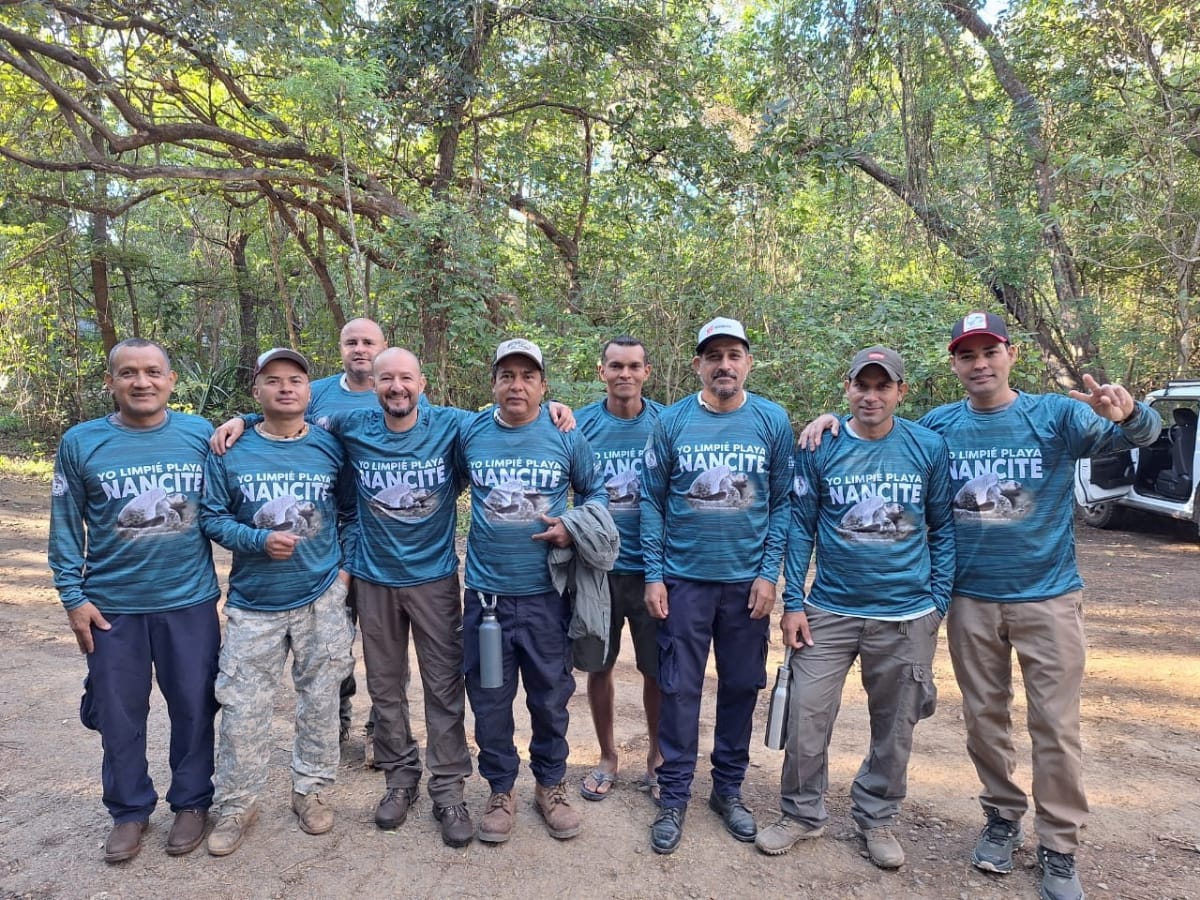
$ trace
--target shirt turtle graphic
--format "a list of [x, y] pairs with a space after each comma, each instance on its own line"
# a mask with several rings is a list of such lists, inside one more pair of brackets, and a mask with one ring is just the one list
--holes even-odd
[[843, 516], [837, 528], [838, 533], [852, 540], [865, 541], [898, 540], [906, 536], [914, 530], [912, 523], [908, 519], [902, 504], [889, 502], [879, 495], [872, 495], [864, 498], [853, 505]]
[[953, 501], [954, 515], [961, 519], [1000, 520], [1017, 520], [1027, 515], [1033, 508], [1032, 495], [1016, 480], [1001, 480], [996, 473], [988, 472], [967, 481], [957, 492]]
[[134, 497], [122, 508], [117, 518], [117, 532], [125, 537], [139, 537], [156, 534], [177, 533], [186, 530], [195, 518], [195, 507], [184, 494], [169, 493], [162, 488], [156, 487], [142, 492]]
[[496, 522], [523, 522], [537, 520], [549, 507], [549, 501], [543, 496], [517, 479], [509, 479], [492, 487], [483, 503], [488, 520]]
[[321, 523], [321, 515], [312, 502], [299, 500], [294, 496], [285, 494], [268, 501], [254, 514], [253, 524], [256, 528], [274, 531], [289, 532], [302, 536], [314, 534], [319, 530]]
[[608, 497], [610, 509], [630, 509], [637, 508], [640, 502], [640, 479], [638, 473], [631, 468], [613, 475], [604, 484]]
[[371, 507], [383, 515], [396, 519], [417, 519], [426, 517], [437, 509], [437, 496], [435, 492], [409, 485], [402, 482], [398, 482], [379, 491], [370, 498]]
[[686, 494], [688, 502], [696, 509], [743, 509], [753, 502], [753, 490], [745, 473], [736, 472], [726, 465], [720, 465], [707, 469], [696, 476]]

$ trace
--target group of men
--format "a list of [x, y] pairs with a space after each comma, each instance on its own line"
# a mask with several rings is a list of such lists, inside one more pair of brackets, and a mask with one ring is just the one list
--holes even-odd
[[[898, 868], [905, 854], [895, 835], [916, 722], [934, 712], [933, 653], [944, 616], [986, 820], [971, 861], [988, 872], [1011, 872], [1028, 800], [1013, 778], [1011, 653], [1016, 650], [1026, 684], [1043, 897], [1082, 897], [1074, 857], [1085, 812], [1078, 721], [1085, 640], [1071, 526], [1071, 468], [1075, 458], [1154, 441], [1161, 421], [1120, 386], [1086, 383], [1071, 399], [1015, 391], [1009, 381], [1017, 353], [999, 316], [972, 312], [952, 327], [951, 365], [968, 395], [914, 423], [894, 415], [908, 388], [900, 354], [881, 345], [858, 352], [844, 377], [849, 416], [814, 421], [796, 447], [785, 410], [744, 387], [754, 361], [741, 323], [718, 317], [699, 330], [693, 364], [700, 390], [665, 408], [642, 395], [652, 369], [642, 342], [625, 336], [605, 343], [597, 370], [606, 396], [557, 428], [546, 405], [546, 366], [538, 346], [521, 338], [500, 343], [492, 363], [493, 407], [479, 414], [430, 405], [417, 358], [387, 346], [376, 324], [356, 319], [342, 332], [345, 376], [309, 385], [309, 362], [291, 349], [264, 352], [253, 375], [261, 415], [223, 425], [208, 453], [209, 425], [166, 408], [174, 376], [162, 347], [135, 339], [113, 348], [106, 378], [118, 412], [69, 430], [60, 446], [53, 487], [50, 564], [89, 671], [80, 718], [102, 734], [104, 801], [114, 821], [104, 855], [112, 863], [136, 856], [157, 797], [148, 775], [144, 734], [153, 669], [171, 717], [170, 854], [189, 853], [203, 841], [210, 806], [218, 811], [207, 849], [216, 856], [234, 852], [253, 822], [264, 782], [273, 692], [290, 649], [297, 695], [292, 806], [307, 833], [330, 830], [334, 814], [319, 792], [333, 781], [338, 755], [338, 688], [352, 670], [353, 627], [344, 607], [351, 584], [362, 637], [377, 763], [387, 786], [374, 815], [379, 828], [399, 828], [415, 801], [423, 769], [408, 715], [408, 640], [412, 636], [424, 688], [429, 792], [445, 843], [504, 842], [512, 832], [519, 759], [513, 740], [517, 681], [525, 685], [536, 806], [554, 838], [574, 837], [583, 823], [566, 790], [567, 706], [575, 685], [571, 666], [584, 670], [601, 759], [578, 788], [584, 799], [603, 801], [617, 779], [613, 668], [627, 621], [643, 686], [649, 750], [637, 783], [657, 800], [650, 846], [664, 855], [680, 846], [698, 757], [699, 712], [710, 648], [716, 659], [717, 687], [710, 806], [733, 837], [777, 856], [826, 827], [827, 751], [845, 677], [857, 658], [868, 698], [872, 743], [851, 788], [852, 813], [873, 863]], [[781, 573], [787, 579], [781, 627], [792, 673], [778, 821], [761, 829], [742, 799], [755, 706], [765, 680], [770, 618]], [[465, 696], [474, 713], [479, 770], [492, 791], [477, 826], [462, 797], [471, 765], [464, 732]], [[221, 645], [209, 537], [234, 551]], [[471, 490], [464, 598], [459, 599], [455, 498]], [[339, 403], [317, 410], [317, 387]], [[214, 769], [214, 717], [223, 709]], [[804, 589], [815, 548], [816, 580]]]

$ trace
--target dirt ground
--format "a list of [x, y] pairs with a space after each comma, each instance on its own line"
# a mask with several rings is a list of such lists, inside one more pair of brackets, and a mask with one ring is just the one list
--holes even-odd
[[[918, 727], [901, 834], [909, 860], [898, 872], [883, 872], [867, 862], [848, 815], [847, 789], [867, 744], [866, 714], [861, 687], [851, 678], [830, 752], [832, 825], [825, 838], [771, 859], [728, 837], [704, 802], [710, 786], [706, 760], [700, 765], [682, 847], [671, 857], [656, 856], [647, 845], [652, 803], [632, 786], [647, 752], [638, 678], [627, 639], [618, 670], [618, 737], [624, 754], [622, 779], [603, 803], [577, 801], [585, 816], [585, 833], [562, 844], [549, 837], [532, 806], [533, 781], [526, 768], [518, 782], [518, 824], [508, 844], [454, 850], [442, 845], [425, 796], [401, 829], [385, 833], [373, 826], [373, 808], [382, 790], [382, 774], [362, 769], [361, 733], [345, 749], [338, 783], [331, 795], [339, 818], [333, 832], [317, 838], [301, 833], [287, 803], [292, 703], [287, 687], [277, 696], [271, 778], [258, 823], [238, 853], [219, 860], [200, 850], [182, 859], [163, 853], [171, 813], [163, 805], [155, 812], [142, 854], [130, 863], [107, 867], [100, 858], [109, 823], [99, 797], [100, 738], [82, 727], [76, 715], [84, 666], [57, 600], [45, 562], [48, 489], [40, 482], [0, 479], [0, 898], [229, 898], [410, 896], [419, 897], [643, 897], [998, 898], [1038, 896], [1032, 843], [1028, 841], [1013, 875], [988, 876], [969, 866], [968, 855], [981, 824], [975, 775], [965, 754], [960, 702], [943, 643], [935, 665], [941, 700], [936, 715]], [[1078, 548], [1085, 579], [1090, 655], [1083, 700], [1086, 771], [1092, 811], [1078, 858], [1089, 898], [1200, 898], [1200, 549], [1194, 529], [1144, 521], [1137, 530], [1100, 532], [1081, 527]], [[767, 696], [763, 693], [744, 794], [763, 825], [776, 817], [780, 753], [761, 746]], [[569, 778], [576, 785], [598, 756], [581, 680], [571, 706]], [[161, 698], [154, 694], [150, 728], [151, 770], [160, 791], [166, 790], [166, 718]], [[474, 776], [466, 789], [473, 815], [480, 816], [488, 788]], [[701, 748], [711, 747], [712, 671], [702, 722]], [[417, 684], [411, 702], [417, 731], [424, 727]], [[1023, 732], [1019, 778], [1028, 780], [1028, 743]], [[783, 654], [775, 632], [770, 664], [772, 675]], [[367, 701], [356, 697], [356, 723], [365, 716]], [[1018, 693], [1016, 717], [1023, 719], [1023, 698]]]

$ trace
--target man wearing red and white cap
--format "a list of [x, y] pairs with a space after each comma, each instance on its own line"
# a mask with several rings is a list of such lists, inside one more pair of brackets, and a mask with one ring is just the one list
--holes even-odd
[[651, 848], [660, 855], [674, 852], [680, 844], [699, 750], [699, 713], [710, 646], [715, 656], [717, 675], [717, 710], [712, 751], [713, 787], [708, 803], [737, 841], [754, 841], [758, 826], [742, 798], [742, 785], [748, 764], [753, 715], [759, 690], [766, 684], [765, 653], [787, 533], [792, 472], [792, 430], [782, 407], [744, 389], [754, 359], [742, 323], [720, 316], [699, 329], [693, 367], [702, 388], [663, 411], [643, 457], [641, 528], [647, 609], [658, 620], [659, 684], [662, 697], [659, 729], [661, 810], [651, 829]]

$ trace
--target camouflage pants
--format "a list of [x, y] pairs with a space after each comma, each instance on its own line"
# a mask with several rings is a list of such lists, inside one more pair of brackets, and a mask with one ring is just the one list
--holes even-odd
[[275, 689], [281, 678], [289, 648], [292, 654], [292, 676], [296, 691], [295, 736], [291, 767], [294, 791], [307, 795], [334, 782], [339, 758], [338, 726], [339, 685], [354, 665], [351, 649], [353, 633], [345, 607], [346, 589], [339, 578], [311, 604], [283, 612], [263, 612], [229, 608], [216, 685], [216, 697], [222, 708], [217, 750], [214, 804], [224, 816], [248, 810], [266, 784]]

